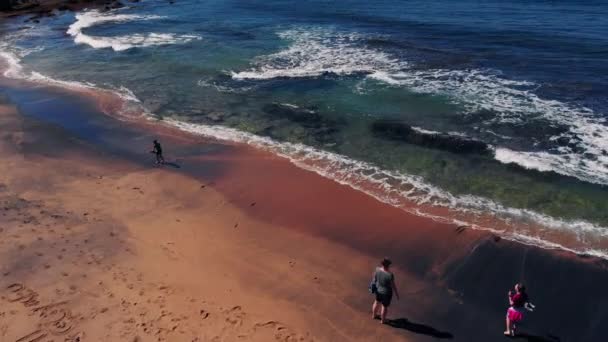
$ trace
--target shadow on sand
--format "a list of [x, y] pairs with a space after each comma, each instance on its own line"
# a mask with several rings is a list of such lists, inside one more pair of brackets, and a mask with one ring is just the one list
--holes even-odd
[[551, 335], [547, 335], [547, 337], [540, 336], [527, 333], [520, 332], [516, 332], [518, 333], [513, 337], [510, 339], [517, 340], [523, 340], [529, 342], [560, 342], [561, 340], [559, 337]]
[[430, 326], [422, 324], [412, 322], [404, 318], [398, 318], [400, 319], [389, 320], [386, 324], [390, 326], [395, 328], [407, 330], [415, 333], [420, 334], [431, 336], [440, 339], [451, 339], [454, 337], [451, 333], [447, 332], [440, 331]]
[[182, 167], [178, 164], [174, 162], [165, 162], [160, 165], [162, 166], [167, 166], [172, 167], [178, 169]]

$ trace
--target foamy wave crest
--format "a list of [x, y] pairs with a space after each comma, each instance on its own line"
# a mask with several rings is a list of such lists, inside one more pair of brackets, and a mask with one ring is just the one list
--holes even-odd
[[[247, 144], [279, 155], [286, 158], [299, 167], [309, 170], [372, 196], [381, 201], [415, 214], [432, 218], [438, 221], [469, 225], [474, 228], [490, 231], [512, 240], [545, 248], [559, 249], [601, 257], [608, 258], [608, 249], [589, 247], [599, 245], [604, 246], [608, 245], [608, 229], [582, 220], [566, 221], [528, 210], [505, 207], [488, 199], [474, 196], [457, 196], [427, 183], [419, 177], [381, 169], [374, 165], [329, 152], [316, 149], [302, 144], [280, 143], [268, 138], [255, 135], [227, 127], [188, 123], [175, 119], [164, 119], [165, 123], [184, 131], [221, 140]], [[569, 244], [562, 240], [564, 236], [568, 237], [565, 241], [577, 241]], [[493, 216], [491, 220], [487, 220], [488, 213]], [[444, 208], [442, 212], [436, 208]]]
[[134, 113], [145, 112], [140, 101], [131, 90], [123, 86], [117, 87], [111, 86], [105, 87], [101, 87], [93, 83], [76, 81], [61, 80], [53, 78], [35, 71], [26, 71], [21, 64], [21, 61], [17, 54], [4, 50], [0, 50], [0, 58], [5, 61], [5, 66], [2, 75], [7, 78], [23, 80], [42, 85], [55, 86], [75, 91], [86, 91], [93, 94], [98, 93], [110, 94], [119, 98], [123, 102], [119, 104], [119, 108], [112, 107], [107, 110], [114, 112], [116, 111], [127, 115]]
[[251, 86], [243, 85], [236, 87], [232, 86], [224, 85], [217, 81], [212, 78], [202, 78], [197, 81], [197, 86], [204, 88], [209, 88], [209, 87], [213, 88], [219, 92], [226, 93], [242, 93], [250, 91], [255, 89], [255, 86]]
[[8, 51], [0, 51], [0, 57], [5, 61], [5, 65], [3, 73], [4, 76], [10, 78], [17, 78], [21, 75], [22, 69], [20, 62], [20, 58], [15, 54]]
[[579, 153], [570, 153], [556, 154], [545, 152], [529, 152], [515, 151], [504, 148], [497, 148], [495, 152], [495, 158], [499, 161], [506, 164], [514, 163], [529, 169], [547, 172], [552, 171], [563, 175], [574, 176], [580, 179], [593, 183], [608, 184], [608, 157], [605, 155], [595, 156], [591, 159]]
[[[527, 168], [542, 171], [551, 171], [593, 183], [608, 184], [608, 128], [606, 120], [587, 108], [574, 106], [559, 101], [542, 99], [532, 91], [538, 86], [530, 82], [508, 80], [486, 71], [476, 70], [403, 70], [396, 72], [379, 71], [374, 73], [368, 77], [393, 85], [401, 86], [415, 92], [448, 95], [456, 101], [465, 105], [470, 114], [484, 109], [498, 114], [490, 120], [504, 123], [523, 124], [528, 120], [540, 119], [568, 127], [568, 132], [548, 138], [556, 146], [548, 151], [535, 152], [523, 151], [512, 151], [501, 148], [497, 149], [496, 159], [504, 163], [515, 163]], [[557, 141], [568, 142], [557, 145]]]
[[268, 56], [264, 56], [257, 59], [252, 70], [232, 73], [233, 79], [268, 79], [286, 77], [294, 78], [319, 76], [328, 73], [340, 75], [347, 75], [359, 73], [372, 73], [378, 70], [389, 70], [394, 68], [398, 61], [381, 52], [356, 45], [361, 36], [354, 34], [345, 34], [323, 29], [303, 30], [295, 29], [279, 33], [281, 38], [292, 43], [287, 49]]
[[90, 11], [76, 14], [76, 22], [70, 25], [67, 33], [74, 37], [74, 42], [78, 44], [85, 44], [97, 49], [107, 48], [111, 48], [115, 51], [122, 51], [137, 47], [146, 47], [160, 45], [177, 44], [181, 44], [196, 40], [202, 39], [195, 35], [181, 35], [169, 33], [160, 33], [136, 34], [112, 37], [94, 36], [87, 35], [83, 33], [83, 29], [104, 23], [111, 22], [119, 23], [124, 22], [160, 19], [160, 16], [146, 15], [117, 14], [110, 12], [104, 13], [97, 11]]
[[12, 34], [8, 34], [1, 37], [4, 39], [0, 43], [0, 59], [4, 60], [3, 76], [11, 78], [18, 78], [22, 71], [21, 59], [29, 54], [42, 51], [44, 47], [24, 48], [15, 46], [14, 42], [21, 39], [25, 39], [38, 33], [38, 31], [30, 29], [23, 29], [25, 30], [20, 30]]
[[146, 47], [158, 45], [181, 44], [200, 39], [200, 37], [192, 35], [160, 34], [161, 33], [152, 33], [148, 34], [135, 34], [126, 36], [108, 37], [93, 37], [85, 35], [80, 35], [73, 40], [77, 43], [86, 44], [96, 49], [107, 48], [111, 48], [115, 51], [122, 51], [136, 47]]

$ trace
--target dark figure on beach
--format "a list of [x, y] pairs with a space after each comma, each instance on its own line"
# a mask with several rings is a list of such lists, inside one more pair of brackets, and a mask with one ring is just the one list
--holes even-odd
[[160, 144], [157, 140], [154, 140], [153, 143], [153, 150], [150, 152], [153, 153], [156, 155], [156, 163], [159, 164], [164, 164], [165, 162], [163, 155], [162, 148]]
[[506, 331], [503, 333], [507, 336], [514, 336], [516, 327], [515, 324], [521, 322], [524, 317], [524, 313], [528, 304], [529, 299], [524, 285], [520, 283], [515, 285], [515, 294], [512, 290], [508, 292], [508, 297], [510, 306], [507, 311], [506, 320]]
[[384, 258], [381, 263], [381, 266], [375, 269], [370, 287], [371, 292], [375, 295], [375, 300], [372, 307], [372, 315], [373, 319], [379, 318], [382, 324], [386, 323], [386, 315], [394, 293], [397, 299], [399, 299], [399, 295], [396, 287], [393, 273], [389, 270], [392, 263], [390, 259]]

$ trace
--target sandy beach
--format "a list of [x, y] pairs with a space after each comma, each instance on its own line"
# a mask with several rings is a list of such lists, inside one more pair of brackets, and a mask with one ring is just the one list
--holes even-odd
[[[528, 341], [600, 341], [608, 332], [607, 261], [522, 245], [486, 233], [418, 217], [382, 203], [365, 194], [292, 165], [288, 160], [241, 145], [226, 144], [187, 135], [151, 122], [121, 122], [100, 113], [94, 101], [56, 89], [4, 83], [0, 89], [1, 156], [0, 279], [0, 340], [4, 342], [67, 341], [422, 341], [449, 339], [457, 341], [503, 341], [506, 293], [517, 280], [526, 282], [537, 310], [529, 315], [519, 337]], [[401, 296], [391, 307], [392, 324], [383, 326], [369, 316], [372, 298], [367, 289], [371, 272], [383, 256], [391, 256]], [[157, 168], [149, 151], [153, 137], [161, 139], [169, 164]]]

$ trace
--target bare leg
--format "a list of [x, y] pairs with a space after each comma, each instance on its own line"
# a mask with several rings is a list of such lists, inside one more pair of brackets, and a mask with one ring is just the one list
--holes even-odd
[[509, 337], [512, 333], [512, 324], [510, 320], [507, 315], [506, 320], [506, 331], [504, 333], [505, 335], [509, 335]]
[[378, 301], [375, 300], [372, 307], [372, 318], [375, 320], [378, 315], [378, 308], [379, 304]]
[[386, 317], [388, 309], [386, 306], [382, 305], [381, 310], [381, 324], [384, 324], [386, 321]]

